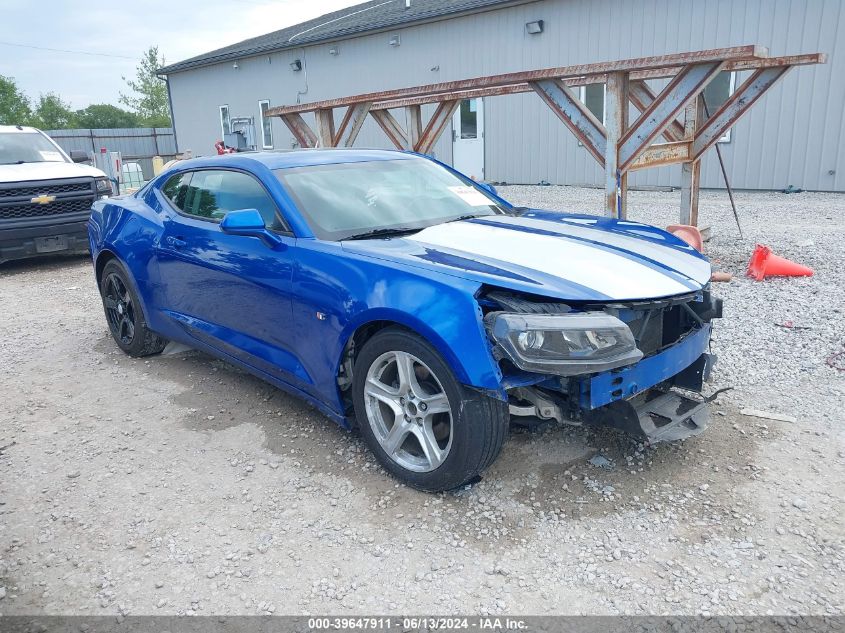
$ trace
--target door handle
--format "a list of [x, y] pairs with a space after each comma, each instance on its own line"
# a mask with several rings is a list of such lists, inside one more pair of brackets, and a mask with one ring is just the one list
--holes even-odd
[[168, 236], [165, 240], [166, 244], [170, 246], [175, 248], [179, 248], [183, 247], [187, 245], [186, 241], [179, 237]]

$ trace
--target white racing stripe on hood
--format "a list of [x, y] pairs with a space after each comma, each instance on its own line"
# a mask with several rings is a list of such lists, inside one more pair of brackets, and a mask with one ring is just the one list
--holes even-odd
[[[602, 243], [641, 255], [675, 270], [702, 285], [707, 283], [712, 273], [710, 263], [696, 255], [691, 246], [687, 247], [690, 253], [634, 236], [626, 236], [592, 227], [588, 224], [579, 225], [565, 221], [554, 221], [521, 217], [516, 218], [507, 216], [493, 216], [486, 218], [494, 222], [562, 233], [578, 238], [587, 239]], [[621, 228], [635, 232], [639, 223], [621, 223]]]
[[662, 297], [691, 292], [690, 288], [650, 265], [582, 242], [470, 222], [454, 222], [429, 227], [406, 239], [432, 246], [453, 249], [468, 254], [510, 263], [563, 279], [592, 289], [613, 299], [629, 299]]

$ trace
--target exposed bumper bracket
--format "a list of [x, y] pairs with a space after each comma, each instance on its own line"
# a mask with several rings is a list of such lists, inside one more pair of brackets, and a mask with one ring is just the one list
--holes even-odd
[[614, 427], [646, 440], [650, 444], [666, 441], [676, 441], [697, 435], [705, 430], [709, 424], [708, 402], [692, 399], [675, 391], [661, 392], [652, 392], [644, 401], [635, 405], [629, 401], [618, 401], [588, 413], [587, 420], [592, 424]]
[[562, 408], [559, 404], [536, 389], [530, 388], [518, 388], [511, 393], [515, 398], [528, 404], [516, 404], [512, 401], [509, 405], [510, 415], [516, 417], [534, 417], [544, 421], [553, 419], [560, 423], [571, 425], [580, 426], [581, 422], [570, 418], [565, 415]]

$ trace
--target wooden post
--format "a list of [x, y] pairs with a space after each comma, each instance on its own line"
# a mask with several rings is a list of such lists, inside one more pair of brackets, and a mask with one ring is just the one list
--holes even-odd
[[417, 104], [406, 107], [406, 127], [411, 147], [416, 148], [419, 144], [422, 133], [422, 123], [421, 106]]
[[628, 72], [611, 72], [607, 75], [605, 125], [607, 137], [605, 156], [605, 187], [606, 195], [605, 212], [610, 217], [625, 219], [627, 211], [627, 175], [620, 171], [619, 162], [619, 151], [620, 141], [626, 130], [627, 126], [629, 102], [628, 89]]
[[[681, 184], [681, 199], [679, 223], [687, 225], [698, 226], [698, 218], [699, 194], [701, 161], [699, 159], [682, 163]], [[693, 141], [697, 130], [705, 121], [703, 102], [703, 96], [699, 95], [694, 101], [687, 106], [685, 111], [684, 132], [685, 140]]]
[[324, 108], [316, 111], [315, 114], [317, 126], [317, 136], [322, 147], [335, 147], [335, 130], [333, 108]]

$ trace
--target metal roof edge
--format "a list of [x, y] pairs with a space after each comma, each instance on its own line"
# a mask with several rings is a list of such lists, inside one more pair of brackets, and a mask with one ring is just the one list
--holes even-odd
[[[169, 75], [197, 68], [216, 64], [235, 59], [244, 59], [266, 53], [280, 51], [333, 42], [337, 42], [396, 29], [441, 21], [461, 16], [484, 13], [524, 4], [532, 4], [543, 0], [501, 0], [501, 2], [476, 8], [464, 9], [418, 18], [404, 22], [370, 28], [351, 28], [346, 32], [338, 32], [325, 37], [319, 37], [288, 42], [289, 45], [275, 43], [236, 51], [227, 51], [218, 55], [210, 56], [214, 52], [165, 66], [156, 70], [156, 76]], [[292, 25], [285, 28], [293, 28], [299, 25]]]

